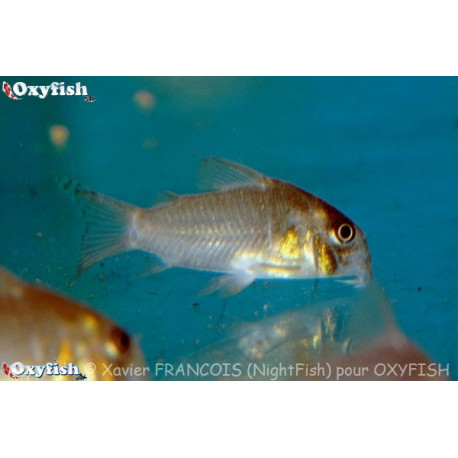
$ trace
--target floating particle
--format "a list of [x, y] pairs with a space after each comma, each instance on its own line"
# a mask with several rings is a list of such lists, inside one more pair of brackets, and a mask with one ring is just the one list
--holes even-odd
[[151, 92], [144, 90], [140, 90], [135, 92], [133, 98], [134, 102], [137, 106], [140, 109], [148, 112], [152, 110], [156, 104], [156, 98]]
[[66, 147], [68, 139], [70, 134], [69, 129], [65, 126], [56, 124], [51, 126], [49, 130], [49, 134], [51, 143], [58, 149], [63, 149]]
[[158, 143], [156, 139], [152, 137], [150, 137], [143, 140], [141, 145], [143, 149], [150, 150], [154, 149], [157, 145]]

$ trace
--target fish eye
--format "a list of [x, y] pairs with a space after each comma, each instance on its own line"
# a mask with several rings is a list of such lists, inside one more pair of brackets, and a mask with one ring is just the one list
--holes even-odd
[[111, 339], [120, 353], [124, 353], [129, 350], [131, 340], [128, 334], [126, 334], [123, 330], [118, 327], [115, 327], [111, 332]]
[[337, 232], [336, 230], [336, 235], [339, 241], [344, 244], [348, 243], [352, 241], [355, 235], [355, 231], [351, 224], [345, 223], [344, 223], [339, 226]]

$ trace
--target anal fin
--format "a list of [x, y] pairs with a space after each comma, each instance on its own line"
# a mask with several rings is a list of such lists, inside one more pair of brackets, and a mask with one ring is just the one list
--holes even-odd
[[158, 257], [156, 256], [152, 256], [148, 258], [147, 262], [143, 268], [138, 272], [138, 277], [144, 277], [154, 275], [165, 270], [169, 269], [171, 266]]

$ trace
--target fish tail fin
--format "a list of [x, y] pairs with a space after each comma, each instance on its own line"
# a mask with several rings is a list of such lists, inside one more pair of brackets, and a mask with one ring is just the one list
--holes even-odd
[[129, 234], [132, 223], [132, 217], [137, 208], [132, 205], [87, 189], [79, 183], [73, 180], [67, 180], [61, 183], [65, 191], [72, 194], [82, 206], [82, 210], [86, 225], [82, 238], [82, 246], [78, 269], [78, 275], [96, 263], [104, 259], [132, 249], [129, 239]]

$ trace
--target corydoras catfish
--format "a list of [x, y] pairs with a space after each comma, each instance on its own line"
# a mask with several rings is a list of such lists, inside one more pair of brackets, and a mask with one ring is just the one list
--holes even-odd
[[86, 189], [79, 184], [67, 183], [67, 189], [71, 189], [86, 203], [87, 229], [83, 238], [83, 248], [80, 266], [80, 272], [105, 258], [130, 250], [141, 250], [152, 254], [155, 258], [149, 273], [155, 273], [175, 266], [194, 269], [224, 273], [212, 280], [203, 292], [208, 293], [219, 290], [226, 296], [236, 294], [257, 279], [312, 279], [332, 277], [361, 286], [365, 285], [371, 277], [371, 260], [364, 233], [354, 222], [338, 210], [321, 199], [286, 182], [271, 178], [242, 165], [218, 158], [207, 158], [203, 162], [201, 183], [208, 192], [190, 195], [167, 194], [168, 200], [149, 208], [141, 208]]

